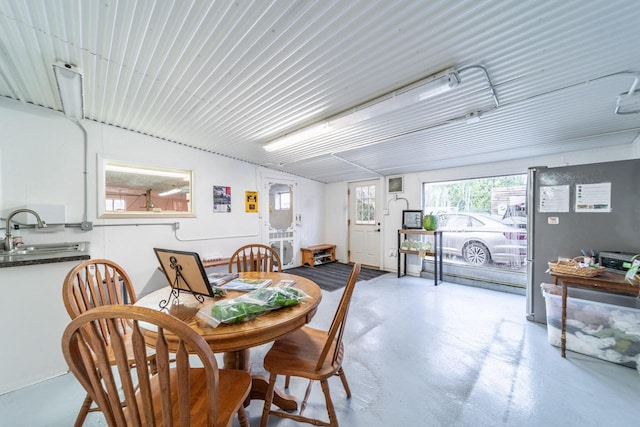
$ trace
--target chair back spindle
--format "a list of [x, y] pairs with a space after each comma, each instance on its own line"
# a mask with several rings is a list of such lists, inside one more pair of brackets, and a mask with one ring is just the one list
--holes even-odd
[[260, 272], [268, 272], [281, 271], [281, 263], [279, 255], [274, 249], [269, 246], [261, 244], [250, 244], [241, 247], [234, 252], [229, 261], [228, 268], [229, 272], [251, 272], [255, 271]]

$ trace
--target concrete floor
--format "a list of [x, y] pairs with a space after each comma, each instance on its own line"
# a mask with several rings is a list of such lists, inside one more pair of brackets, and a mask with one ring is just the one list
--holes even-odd
[[[434, 288], [433, 281], [414, 277], [396, 278], [395, 274], [387, 274], [367, 282], [359, 282], [354, 295], [345, 339], [346, 355], [344, 365], [353, 395], [348, 401], [337, 377], [330, 385], [340, 425], [344, 427], [440, 426], [631, 426], [639, 423], [640, 376], [636, 370], [570, 352], [566, 360], [561, 358], [559, 349], [548, 344], [545, 325], [525, 321], [525, 297], [518, 295], [447, 283]], [[72, 426], [85, 393], [73, 377], [68, 374], [0, 396], [0, 426]], [[327, 329], [342, 291], [324, 293], [319, 311], [311, 325]], [[306, 415], [320, 414], [323, 410], [321, 388], [315, 384]], [[263, 402], [255, 401], [248, 407], [251, 426], [258, 426]], [[253, 350], [254, 372], [261, 373], [261, 360], [268, 345]], [[89, 415], [85, 426], [105, 425], [104, 419], [98, 413]], [[271, 417], [269, 425], [283, 427], [298, 425], [292, 421]], [[290, 393], [301, 396], [306, 385], [300, 381], [292, 383]]]

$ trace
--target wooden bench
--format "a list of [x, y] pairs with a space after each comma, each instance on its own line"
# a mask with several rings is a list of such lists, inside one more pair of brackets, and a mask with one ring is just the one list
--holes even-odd
[[319, 245], [311, 246], [305, 248], [301, 248], [302, 260], [302, 265], [308, 265], [311, 267], [322, 264], [335, 261], [335, 249], [336, 245], [324, 244]]

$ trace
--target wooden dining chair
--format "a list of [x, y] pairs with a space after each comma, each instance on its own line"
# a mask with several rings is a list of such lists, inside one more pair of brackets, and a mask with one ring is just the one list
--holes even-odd
[[[276, 340], [264, 358], [264, 369], [269, 372], [269, 382], [261, 422], [261, 427], [266, 427], [270, 414], [320, 426], [339, 426], [330, 394], [328, 379], [335, 375], [339, 376], [348, 397], [352, 396], [347, 381], [342, 365], [344, 350], [342, 340], [351, 299], [361, 267], [359, 263], [355, 263], [348, 279], [333, 320], [328, 331], [320, 330], [305, 326]], [[298, 413], [292, 413], [271, 409], [272, 399], [276, 381], [278, 374], [286, 377], [287, 388], [290, 377], [300, 377], [309, 380], [307, 388]], [[303, 413], [314, 381], [320, 381], [322, 389], [324, 394], [329, 421], [305, 417]]]
[[[65, 278], [63, 286], [63, 301], [66, 309], [72, 320], [92, 308], [107, 305], [115, 305], [132, 304], [136, 302], [136, 295], [131, 279], [121, 266], [111, 260], [103, 259], [91, 259], [81, 263], [69, 271]], [[93, 400], [88, 392], [76, 419], [74, 426], [78, 427], [82, 426], [88, 413], [100, 410], [96, 406], [92, 406]], [[152, 369], [155, 364], [153, 349], [148, 349], [147, 362], [152, 364]], [[106, 348], [111, 352], [110, 337], [106, 333], [103, 337]], [[132, 357], [128, 358], [130, 365], [135, 367], [135, 362]], [[127, 324], [121, 325], [126, 330]], [[111, 362], [115, 363], [112, 357]]]
[[[230, 427], [236, 413], [241, 426], [250, 427], [244, 407], [252, 383], [248, 371], [219, 369], [213, 352], [205, 340], [186, 323], [169, 314], [149, 308], [126, 305], [112, 305], [93, 308], [73, 319], [63, 333], [62, 348], [65, 359], [70, 369], [104, 414], [107, 424], [112, 427], [131, 426], [169, 426], [194, 427], [198, 426], [217, 427]], [[154, 347], [158, 369], [152, 372], [149, 364], [145, 363], [147, 356], [147, 345]], [[137, 368], [131, 369], [127, 347], [132, 349]], [[104, 334], [110, 336], [111, 348], [105, 347]], [[130, 325], [125, 331], [124, 324]]]
[[234, 252], [229, 261], [228, 265], [229, 273], [234, 272], [234, 267], [236, 272], [250, 272], [254, 271], [263, 272], [268, 272], [281, 271], [281, 263], [279, 255], [276, 250], [267, 245], [259, 244], [250, 244], [241, 247]]

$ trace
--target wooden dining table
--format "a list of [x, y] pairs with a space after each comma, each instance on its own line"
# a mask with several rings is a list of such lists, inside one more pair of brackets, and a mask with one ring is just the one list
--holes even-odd
[[[246, 292], [228, 291], [226, 296], [213, 298], [206, 297], [204, 302], [199, 302], [191, 295], [183, 291], [177, 299], [173, 299], [168, 307], [168, 312], [186, 322], [203, 337], [215, 353], [223, 353], [223, 364], [225, 369], [240, 369], [251, 372], [250, 353], [251, 348], [274, 341], [278, 338], [307, 324], [315, 314], [322, 297], [321, 291], [317, 284], [309, 279], [287, 273], [271, 272], [248, 272], [239, 274], [241, 278], [264, 279], [272, 279], [272, 286], [277, 285], [280, 280], [295, 280], [294, 287], [305, 292], [309, 296], [296, 305], [272, 311], [243, 322], [232, 324], [220, 324], [216, 328], [195, 314], [198, 310], [214, 301], [237, 297]], [[161, 310], [160, 303], [170, 297], [172, 289], [168, 286], [153, 292], [139, 299], [134, 305]], [[253, 375], [252, 389], [248, 399], [264, 399], [269, 382], [264, 375]], [[297, 410], [297, 399], [277, 389], [273, 403], [285, 410]], [[150, 343], [155, 337], [154, 330], [147, 331]], [[170, 347], [176, 343], [168, 334], [167, 340]]]

